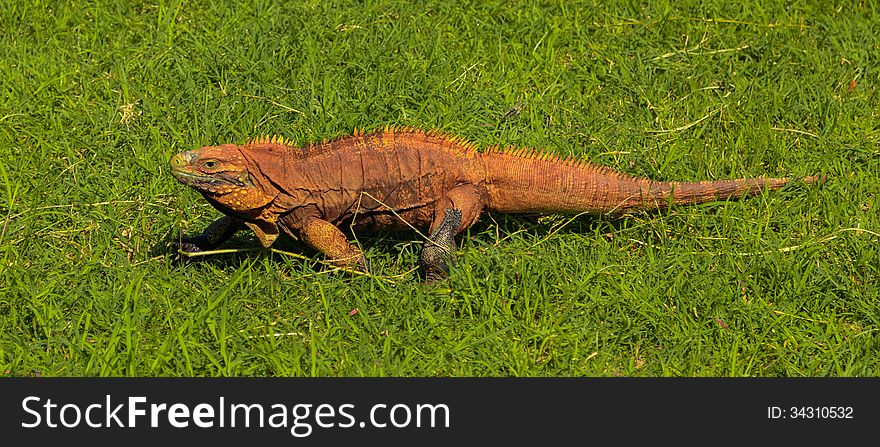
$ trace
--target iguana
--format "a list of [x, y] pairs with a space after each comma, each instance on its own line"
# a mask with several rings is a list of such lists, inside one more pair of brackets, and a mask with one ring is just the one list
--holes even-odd
[[[664, 182], [631, 176], [606, 167], [541, 151], [494, 147], [480, 153], [473, 143], [436, 131], [389, 127], [366, 135], [363, 131], [333, 141], [296, 147], [282, 137], [260, 137], [242, 145], [226, 144], [179, 153], [170, 159], [171, 174], [180, 182], [197, 190], [225, 216], [212, 223], [202, 234], [176, 243], [177, 248], [186, 252], [210, 250], [228, 239], [245, 226], [254, 232], [263, 247], [270, 247], [282, 231], [298, 238], [324, 255], [334, 264], [366, 271], [369, 265], [361, 250], [351, 243], [339, 227], [350, 225], [356, 229], [415, 227], [429, 229], [419, 262], [429, 282], [447, 276], [455, 247], [454, 236], [475, 223], [483, 211], [510, 213], [582, 213], [611, 214], [663, 208], [673, 204], [693, 204], [754, 194], [762, 190], [781, 188], [789, 178], [759, 178], [690, 182]], [[805, 177], [803, 182], [814, 183], [817, 177]]]

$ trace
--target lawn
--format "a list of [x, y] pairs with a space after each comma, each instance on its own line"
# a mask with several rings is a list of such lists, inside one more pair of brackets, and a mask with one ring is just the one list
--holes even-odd
[[[880, 9], [876, 2], [765, 1], [621, 2], [481, 2], [340, 1], [246, 2], [185, 1], [2, 2], [0, 13], [0, 375], [31, 376], [879, 376], [880, 359]], [[168, 158], [179, 151], [277, 133], [302, 144], [388, 124], [438, 129], [469, 139], [482, 148], [497, 144], [542, 148], [659, 180], [704, 180], [751, 176], [828, 175], [827, 183], [809, 187], [799, 183], [751, 198], [623, 217], [487, 215], [459, 239], [458, 263], [447, 282], [426, 286], [413, 271], [422, 244], [414, 232], [356, 234], [375, 270], [375, 277], [347, 275], [326, 267], [319, 256], [286, 237], [276, 247], [305, 257], [259, 249], [253, 234], [240, 233], [228, 246], [240, 251], [185, 263], [167, 248], [170, 239], [200, 231], [220, 214], [169, 174]]]

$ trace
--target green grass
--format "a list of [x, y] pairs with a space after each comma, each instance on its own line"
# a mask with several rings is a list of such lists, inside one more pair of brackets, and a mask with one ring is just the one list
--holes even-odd
[[[880, 376], [880, 199], [880, 8], [876, 2], [650, 2], [476, 2], [225, 2], [2, 2], [0, 14], [0, 375], [236, 375], [543, 376], [570, 375], [799, 376]], [[637, 215], [618, 221], [588, 217], [487, 215], [460, 240], [459, 263], [449, 280], [435, 287], [420, 284], [412, 273], [420, 245], [414, 233], [357, 234], [380, 278], [351, 277], [328, 271], [313, 252], [304, 260], [258, 250], [219, 256], [189, 266], [175, 262], [165, 245], [173, 236], [196, 233], [220, 214], [170, 176], [166, 162], [172, 154], [201, 145], [244, 141], [259, 134], [279, 133], [300, 143], [387, 124], [440, 128], [486, 146], [500, 144], [539, 147], [662, 180], [824, 174], [831, 180], [819, 187], [797, 185], [749, 199]], [[231, 246], [256, 247], [254, 236], [241, 233]], [[284, 240], [283, 250], [303, 251], [296, 242]]]

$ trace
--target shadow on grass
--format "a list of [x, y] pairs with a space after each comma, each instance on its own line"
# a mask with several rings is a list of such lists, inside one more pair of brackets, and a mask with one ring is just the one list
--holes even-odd
[[[208, 263], [217, 267], [230, 268], [236, 268], [246, 259], [269, 254], [269, 251], [261, 248], [255, 236], [247, 230], [240, 231], [219, 246], [217, 250], [240, 250], [202, 256], [194, 256], [190, 257], [180, 254], [174, 244], [187, 237], [191, 237], [196, 234], [184, 235], [172, 229], [167, 232], [150, 247], [151, 257], [164, 256], [170, 257], [175, 265], [188, 265]], [[273, 246], [280, 250], [301, 254], [312, 257], [319, 255], [316, 251], [286, 235], [282, 234]]]
[[[589, 234], [613, 232], [626, 225], [627, 217], [613, 218], [604, 216], [586, 215], [576, 217], [561, 215], [551, 216], [539, 214], [513, 214], [487, 213], [469, 229], [472, 235], [497, 233], [501, 235], [506, 235], [524, 231], [539, 237], [554, 234], [580, 233]], [[236, 266], [244, 259], [269, 252], [261, 250], [256, 238], [246, 230], [240, 231], [228, 241], [222, 244], [218, 249], [231, 249], [240, 251], [193, 257], [189, 257], [179, 254], [173, 243], [182, 238], [178, 231], [170, 230], [151, 246], [151, 256], [166, 256], [173, 257], [175, 263], [182, 265], [209, 262], [217, 266]], [[352, 232], [346, 224], [341, 227], [350, 239], [355, 238], [360, 242], [365, 250], [374, 250], [391, 254], [398, 250], [401, 244], [411, 243], [422, 244], [421, 236], [413, 230], [403, 229]], [[311, 258], [320, 258], [320, 253], [288, 235], [282, 234], [272, 246], [279, 250], [295, 253]], [[461, 233], [457, 238], [458, 242], [467, 236]], [[427, 229], [420, 229], [423, 235]]]

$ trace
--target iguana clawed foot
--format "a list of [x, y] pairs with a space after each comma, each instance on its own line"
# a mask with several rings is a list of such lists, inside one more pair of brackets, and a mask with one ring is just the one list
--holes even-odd
[[173, 241], [170, 243], [171, 251], [175, 252], [192, 253], [196, 253], [204, 251], [198, 244], [194, 239], [189, 238], [183, 239], [177, 241]]
[[353, 268], [355, 271], [366, 274], [372, 274], [369, 260], [362, 254], [358, 262]]
[[244, 228], [244, 225], [238, 220], [228, 216], [225, 216], [218, 219], [208, 226], [202, 233], [192, 237], [183, 238], [171, 242], [171, 249], [176, 252], [181, 251], [185, 253], [196, 253], [211, 250], [215, 248], [232, 237], [237, 231]]
[[462, 217], [461, 209], [446, 208], [442, 223], [429, 236], [422, 250], [420, 257], [420, 265], [424, 272], [427, 283], [445, 279], [448, 275], [450, 266], [454, 264], [454, 252], [456, 247], [454, 239], [457, 228], [461, 225]]
[[360, 250], [353, 246], [352, 247], [352, 254], [345, 258], [330, 259], [326, 262], [330, 264], [343, 269], [355, 272], [367, 274], [371, 274], [370, 262]]
[[211, 250], [215, 248], [206, 243], [201, 234], [196, 236], [183, 238], [170, 242], [170, 252], [178, 255], [175, 259], [176, 262], [189, 263], [194, 263], [204, 260], [205, 256], [199, 256], [195, 254]]

